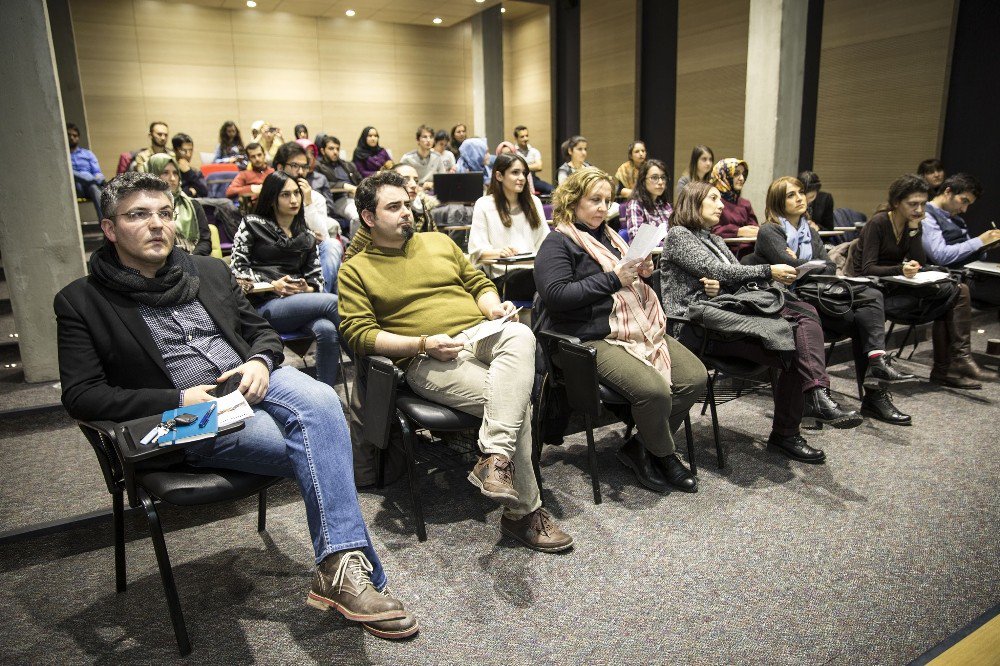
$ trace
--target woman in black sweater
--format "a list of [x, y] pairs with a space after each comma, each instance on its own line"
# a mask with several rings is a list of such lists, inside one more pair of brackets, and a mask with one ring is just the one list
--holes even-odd
[[651, 259], [621, 261], [628, 249], [623, 240], [604, 223], [614, 190], [611, 177], [595, 167], [582, 167], [566, 178], [553, 193], [555, 232], [548, 234], [538, 250], [533, 273], [538, 292], [545, 309], [537, 326], [579, 338], [584, 345], [595, 348], [599, 380], [628, 399], [638, 433], [619, 450], [616, 457], [634, 472], [642, 485], [661, 493], [671, 486], [693, 493], [697, 487], [695, 478], [676, 456], [673, 435], [705, 386], [707, 374], [703, 364], [689, 351], [665, 334], [665, 317], [657, 294], [639, 278], [650, 277], [654, 269]]
[[[821, 238], [811, 227], [807, 213], [807, 200], [804, 184], [794, 177], [782, 177], [771, 183], [766, 196], [765, 222], [761, 227], [753, 254], [748, 256], [746, 263], [774, 264], [783, 262], [796, 267], [811, 261], [821, 261], [826, 264], [816, 271], [823, 274], [835, 274], [835, 266], [829, 259]], [[885, 314], [881, 291], [868, 286], [860, 296], [873, 299], [838, 318], [818, 309], [824, 329], [858, 339], [861, 350], [869, 360], [861, 409], [863, 414], [894, 425], [910, 425], [911, 417], [899, 411], [893, 404], [887, 391], [880, 388], [880, 384], [896, 384], [913, 381], [914, 375], [901, 373], [891, 366], [885, 350]]]
[[265, 178], [254, 213], [243, 218], [234, 238], [231, 270], [239, 280], [256, 285], [269, 284], [270, 288], [258, 288], [247, 293], [248, 299], [279, 333], [312, 332], [316, 339], [316, 378], [333, 387], [336, 383], [340, 359], [338, 328], [337, 295], [324, 292], [322, 272], [317, 250], [317, 239], [305, 224], [301, 191], [295, 179], [279, 170]]

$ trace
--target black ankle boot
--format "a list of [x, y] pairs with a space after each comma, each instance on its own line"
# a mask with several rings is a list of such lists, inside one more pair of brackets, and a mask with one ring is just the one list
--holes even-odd
[[821, 387], [808, 391], [805, 395], [805, 406], [803, 418], [811, 418], [819, 423], [831, 425], [835, 428], [842, 429], [855, 428], [863, 422], [863, 417], [856, 412], [843, 410], [830, 396], [827, 389]]
[[861, 407], [861, 414], [892, 425], [909, 426], [912, 422], [911, 416], [903, 413], [894, 405], [891, 399], [891, 394], [887, 391], [879, 389], [866, 389]]
[[662, 471], [667, 482], [676, 488], [685, 492], [693, 493], [697, 491], [697, 481], [690, 471], [679, 459], [675, 453], [670, 455], [656, 458], [655, 459]]
[[873, 358], [869, 358], [869, 366], [865, 384], [871, 384], [875, 385], [890, 384], [897, 385], [916, 381], [916, 376], [912, 374], [903, 373], [893, 368], [887, 353]]
[[619, 461], [634, 472], [639, 483], [647, 488], [656, 492], [664, 493], [669, 490], [669, 486], [658, 466], [654, 464], [655, 457], [648, 453], [637, 437], [632, 437], [617, 451], [616, 456]]
[[818, 464], [825, 461], [825, 454], [822, 450], [809, 446], [805, 439], [799, 434], [783, 436], [772, 432], [768, 439], [768, 445], [777, 448], [788, 457], [798, 461], [814, 464]]

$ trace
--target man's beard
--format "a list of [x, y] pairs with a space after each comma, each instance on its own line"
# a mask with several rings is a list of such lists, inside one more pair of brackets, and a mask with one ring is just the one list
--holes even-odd
[[400, 234], [404, 241], [407, 241], [412, 238], [415, 232], [413, 226], [407, 226], [409, 227], [404, 227], [400, 230]]

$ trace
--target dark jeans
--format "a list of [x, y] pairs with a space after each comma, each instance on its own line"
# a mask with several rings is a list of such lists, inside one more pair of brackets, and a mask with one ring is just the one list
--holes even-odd
[[[828, 388], [830, 384], [825, 365], [824, 343], [822, 329], [814, 309], [808, 304], [800, 303], [796, 306], [814, 315], [809, 316], [786, 306], [782, 311], [782, 316], [792, 324], [796, 348], [791, 358], [791, 365], [786, 370], [783, 358], [778, 352], [766, 350], [756, 338], [749, 337], [733, 341], [708, 341], [705, 354], [713, 356], [742, 358], [778, 370], [777, 378], [773, 383], [774, 416], [771, 430], [778, 435], [787, 436], [798, 434], [804, 407], [804, 393], [815, 388]], [[679, 340], [688, 348], [699, 354], [702, 343], [702, 330], [686, 324], [680, 331]]]
[[279, 334], [295, 333], [308, 330], [312, 332], [316, 339], [316, 374], [318, 380], [332, 387], [336, 385], [340, 361], [340, 348], [337, 328], [340, 322], [337, 295], [325, 293], [301, 293], [282, 298], [272, 298], [256, 309], [270, 323]]
[[97, 215], [97, 221], [101, 220], [103, 216], [100, 207], [100, 201], [101, 187], [94, 181], [84, 181], [79, 179], [75, 179], [75, 186], [77, 197], [85, 197], [91, 200], [94, 204]]
[[885, 350], [885, 308], [882, 292], [872, 287], [867, 287], [862, 294], [863, 297], [873, 297], [874, 301], [859, 306], [841, 316], [836, 316], [828, 314], [819, 309], [822, 327], [838, 335], [847, 336], [857, 340], [860, 344], [860, 349], [866, 355], [875, 350]]

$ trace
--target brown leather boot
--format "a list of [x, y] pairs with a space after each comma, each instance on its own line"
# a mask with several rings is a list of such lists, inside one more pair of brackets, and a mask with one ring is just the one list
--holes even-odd
[[518, 519], [512, 519], [504, 515], [501, 519], [500, 525], [501, 533], [514, 539], [535, 550], [546, 553], [555, 553], [569, 549], [573, 544], [573, 538], [559, 527], [552, 518], [542, 507]]
[[402, 603], [389, 594], [384, 594], [376, 589], [368, 574], [374, 569], [361, 550], [338, 551], [325, 558], [319, 565], [315, 573], [312, 588], [307, 597], [307, 604], [315, 608], [326, 611], [333, 607], [348, 619], [360, 622], [367, 622], [405, 619], [407, 615]]
[[507, 457], [497, 454], [481, 455], [478, 461], [468, 476], [469, 481], [478, 487], [482, 494], [509, 508], [516, 508], [518, 501], [518, 494], [513, 485], [515, 470], [513, 462]]
[[930, 378], [932, 382], [951, 387], [965, 389], [981, 389], [982, 385], [975, 376], [969, 374], [970, 366], [978, 368], [971, 357], [971, 307], [967, 290], [964, 285], [955, 304], [942, 320], [933, 321], [932, 335], [934, 363]]

